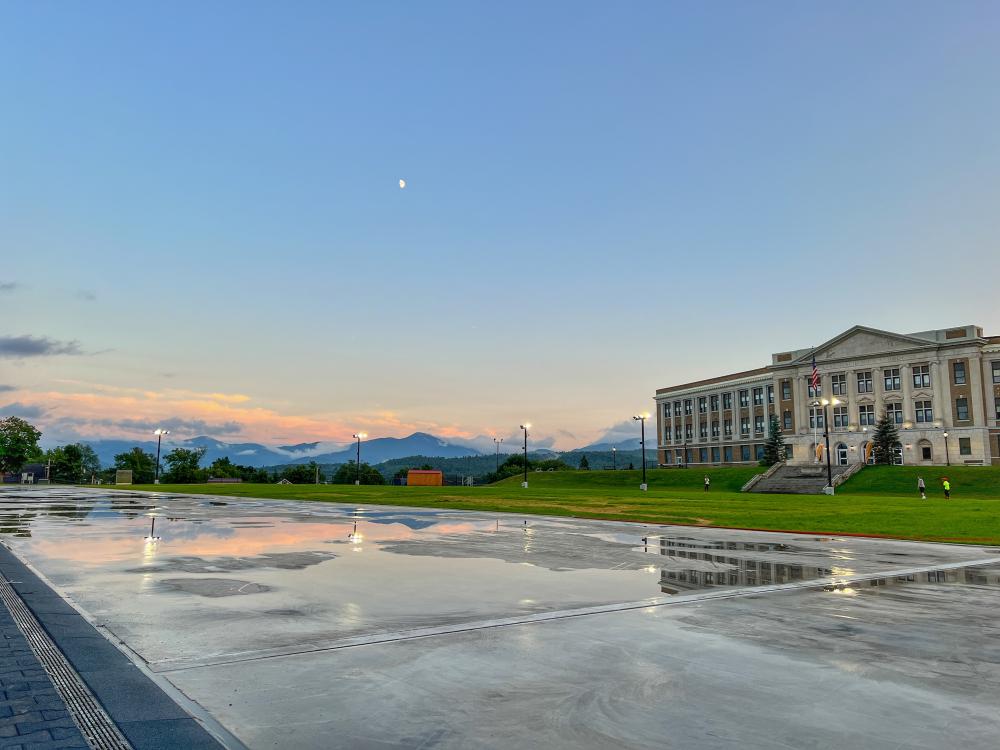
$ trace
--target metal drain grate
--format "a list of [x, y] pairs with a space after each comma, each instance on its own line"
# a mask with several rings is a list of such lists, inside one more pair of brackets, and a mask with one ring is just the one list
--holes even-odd
[[66, 705], [71, 716], [90, 746], [95, 750], [132, 750], [131, 746], [102, 707], [43, 629], [7, 580], [0, 576], [0, 595], [18, 626], [51, 679], [58, 693]]

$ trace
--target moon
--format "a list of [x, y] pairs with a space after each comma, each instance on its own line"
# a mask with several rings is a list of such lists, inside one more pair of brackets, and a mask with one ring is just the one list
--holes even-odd
[[405, 189], [406, 185], [406, 181], [403, 179], [399, 179], [399, 188], [401, 189]]

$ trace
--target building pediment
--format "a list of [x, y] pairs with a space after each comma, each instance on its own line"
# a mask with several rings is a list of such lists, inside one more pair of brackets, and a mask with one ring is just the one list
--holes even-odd
[[895, 351], [902, 352], [923, 348], [932, 349], [936, 347], [933, 342], [905, 335], [859, 326], [855, 326], [811, 351], [803, 354], [796, 360], [795, 364], [809, 363], [814, 353], [818, 365], [824, 362], [865, 357], [871, 355], [879, 355]]

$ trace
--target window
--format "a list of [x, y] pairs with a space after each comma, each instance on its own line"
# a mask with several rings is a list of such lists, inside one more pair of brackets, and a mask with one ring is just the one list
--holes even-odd
[[723, 399], [723, 409], [732, 409], [732, 394], [727, 392], [723, 394], [722, 401]]
[[672, 460], [672, 451], [666, 450], [664, 453], [663, 465], [667, 465], [671, 464]]
[[817, 428], [821, 429], [824, 428], [824, 417], [822, 409], [816, 408], [810, 408], [809, 424], [810, 428]]
[[784, 455], [786, 460], [793, 459], [793, 446], [787, 443], [784, 447]]
[[701, 422], [699, 429], [699, 438], [703, 439], [707, 438], [708, 434], [708, 429], [707, 424]]
[[739, 391], [739, 403], [740, 407], [749, 407], [749, 392], [744, 389]]
[[792, 430], [792, 412], [789, 410], [785, 410], [783, 413], [783, 430]]
[[896, 391], [901, 390], [901, 382], [898, 368], [883, 369], [884, 386], [884, 390], [889, 391]]
[[932, 450], [930, 446], [924, 446], [921, 447], [922, 460], [932, 460]]
[[763, 460], [764, 456], [764, 452], [765, 446], [761, 444], [759, 444], [755, 446], [756, 448], [756, 458], [758, 461]]
[[903, 418], [902, 403], [886, 403], [885, 408], [886, 413], [895, 424], [902, 424]]
[[782, 400], [791, 400], [792, 396], [791, 380], [781, 380], [781, 396]]
[[930, 374], [928, 365], [919, 365], [912, 368], [913, 384], [914, 388], [929, 388], [931, 385]]
[[724, 419], [724, 434], [728, 437], [732, 435], [733, 431], [733, 419]]
[[741, 445], [741, 461], [749, 461], [751, 453], [750, 452], [750, 445]]
[[833, 408], [833, 424], [835, 428], [847, 428], [849, 423], [848, 407], [844, 406], [838, 406]]
[[767, 400], [768, 404], [774, 404], [774, 386], [769, 384], [766, 388], [767, 394]]
[[964, 362], [954, 362], [952, 366], [954, 384], [959, 385], [966, 385], [966, 368]]
[[719, 411], [719, 395], [711, 395], [710, 400], [711, 405], [710, 407], [712, 411]]
[[932, 401], [916, 401], [915, 404], [916, 423], [929, 423], [933, 421]]
[[968, 399], [964, 397], [956, 398], [956, 419], [961, 421], [969, 419]]
[[755, 406], [759, 405], [763, 405], [763, 388], [758, 387], [752, 389], [753, 395], [753, 403]]
[[707, 411], [707, 397], [699, 397], [698, 400], [698, 410], [699, 414], [705, 414]]
[[723, 450], [724, 461], [727, 463], [731, 463], [733, 459], [733, 451], [732, 446], [725, 446]]
[[831, 386], [833, 395], [847, 395], [846, 375], [842, 373], [831, 375]]
[[859, 424], [863, 426], [868, 425], [875, 425], [875, 420], [874, 405], [868, 404], [870, 405], [863, 405], [859, 406]]
[[1000, 421], [1000, 395], [995, 398], [995, 418]]
[[702, 463], [707, 463], [708, 459], [708, 452], [707, 448], [700, 448], [699, 451], [699, 461]]
[[822, 383], [820, 382], [819, 386], [815, 388], [810, 383], [807, 387], [808, 396], [811, 398], [814, 398], [822, 396]]
[[720, 424], [718, 420], [712, 421], [711, 430], [711, 434], [713, 438], [718, 438], [720, 435]]
[[718, 447], [713, 447], [711, 450], [711, 459], [713, 463], [718, 463], [720, 460], [720, 452]]
[[690, 399], [686, 399], [684, 402], [684, 415], [692, 415], [692, 403]]
[[992, 382], [995, 384], [1000, 384], [1000, 361], [992, 361]]
[[740, 430], [742, 435], [748, 435], [750, 430], [750, 421], [748, 417], [743, 417], [740, 421]]
[[681, 416], [682, 412], [681, 411], [681, 401], [675, 401], [673, 405], [673, 410], [674, 416]]
[[971, 438], [959, 438], [959, 451], [960, 455], [971, 455]]
[[873, 386], [872, 371], [857, 372], [857, 389], [858, 393], [873, 393]]
[[764, 433], [764, 416], [756, 416], [754, 422], [754, 429], [755, 433]]
[[685, 427], [685, 438], [690, 441], [693, 437], [693, 428], [691, 424], [687, 424]]
[[682, 439], [682, 426], [678, 425], [675, 428], [675, 432], [674, 436], [676, 441], [678, 441]]

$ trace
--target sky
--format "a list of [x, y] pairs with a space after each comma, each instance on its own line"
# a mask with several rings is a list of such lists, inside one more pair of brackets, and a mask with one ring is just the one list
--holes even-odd
[[461, 439], [498, 435], [514, 441], [529, 420], [534, 444], [568, 449], [606, 437], [637, 436], [631, 415], [652, 409], [655, 388], [767, 364], [772, 352], [815, 346], [857, 323], [902, 333], [974, 323], [1000, 335], [996, 290], [1000, 220], [1000, 5], [990, 2], [732, 2], [278, 3], [244, 2], [103, 3], [11, 2], [0, 4], [0, 260], [0, 415], [20, 414], [42, 428], [48, 440], [143, 436], [168, 421], [177, 437], [200, 435], [277, 444], [428, 432]]

